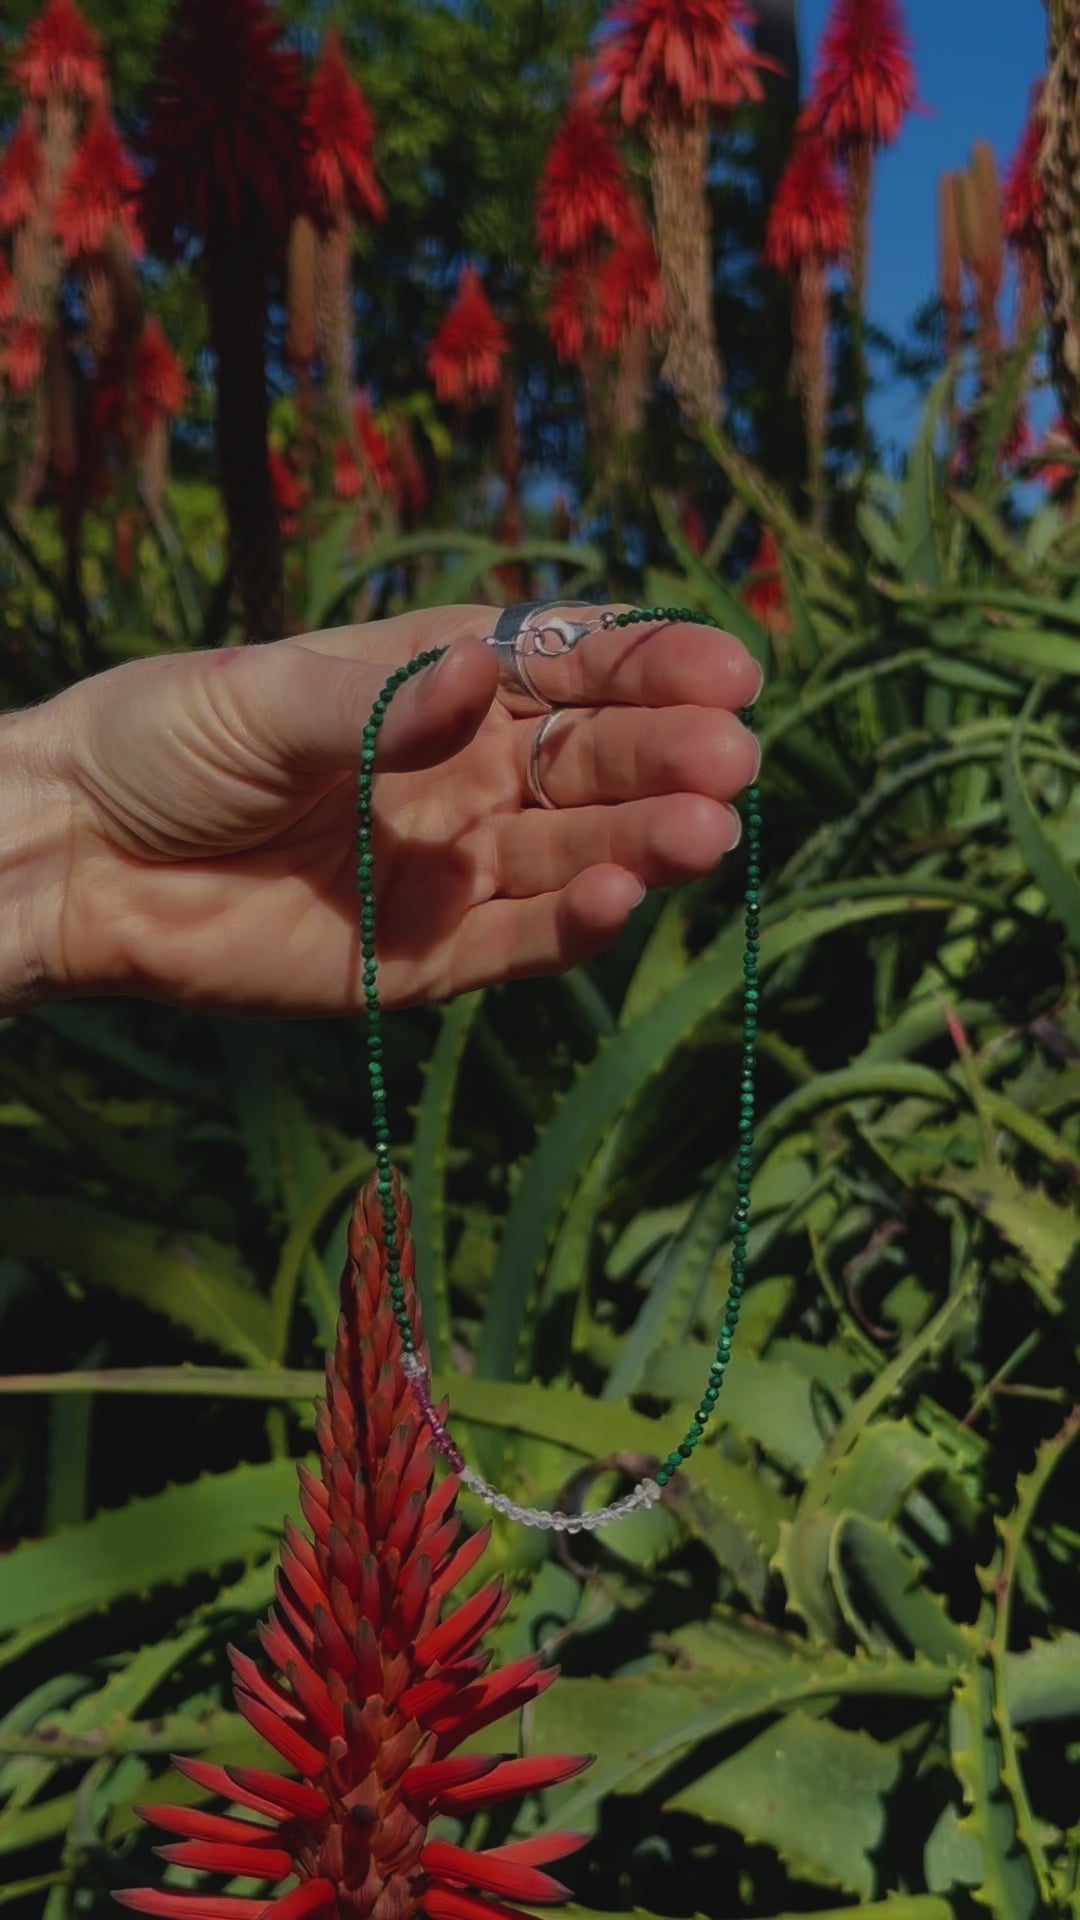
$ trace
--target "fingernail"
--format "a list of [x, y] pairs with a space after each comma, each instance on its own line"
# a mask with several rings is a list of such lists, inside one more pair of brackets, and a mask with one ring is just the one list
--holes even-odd
[[737, 808], [731, 805], [725, 804], [725, 810], [729, 817], [731, 825], [731, 838], [725, 851], [729, 852], [734, 850], [740, 843], [743, 832], [743, 823], [741, 815]]
[[759, 663], [755, 662], [758, 675], [757, 686], [746, 702], [747, 707], [755, 705], [761, 693], [765, 680], [765, 674], [764, 669]]

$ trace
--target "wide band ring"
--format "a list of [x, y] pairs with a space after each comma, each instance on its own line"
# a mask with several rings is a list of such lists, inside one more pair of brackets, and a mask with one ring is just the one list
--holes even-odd
[[540, 691], [533, 681], [529, 666], [530, 655], [525, 652], [522, 644], [526, 635], [532, 628], [534, 614], [548, 606], [586, 606], [588, 601], [561, 601], [554, 602], [537, 601], [512, 605], [502, 610], [489, 641], [497, 655], [499, 691], [502, 703], [509, 712], [517, 717], [554, 710], [556, 704]]
[[568, 710], [562, 707], [554, 707], [544, 714], [536, 727], [530, 747], [527, 769], [527, 781], [530, 793], [538, 806], [546, 810], [556, 810], [559, 803], [552, 798], [544, 785], [541, 767], [541, 754], [545, 740], [557, 722]]

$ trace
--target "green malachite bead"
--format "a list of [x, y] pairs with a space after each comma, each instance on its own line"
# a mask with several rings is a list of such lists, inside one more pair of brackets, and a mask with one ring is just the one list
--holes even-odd
[[[357, 778], [357, 878], [360, 901], [361, 968], [367, 1014], [367, 1056], [372, 1105], [376, 1186], [382, 1211], [388, 1293], [404, 1352], [415, 1353], [416, 1345], [409, 1317], [393, 1195], [392, 1155], [383, 1059], [384, 1049], [377, 984], [372, 801], [379, 730], [396, 692], [447, 651], [441, 647], [424, 651], [389, 676], [378, 695], [361, 734]], [[744, 791], [743, 808], [746, 842], [743, 978], [743, 1045], [737, 1128], [735, 1195], [731, 1215], [730, 1279], [724, 1313], [706, 1383], [692, 1423], [682, 1441], [657, 1468], [654, 1480], [663, 1489], [692, 1455], [718, 1402], [730, 1357], [744, 1289], [750, 1212], [750, 1186], [753, 1166], [754, 1088], [759, 1003], [760, 845], [761, 810], [759, 786], [755, 782]], [[692, 609], [668, 606], [634, 609], [615, 616], [608, 624], [624, 630], [638, 624], [684, 621], [716, 627], [720, 623]], [[739, 716], [745, 725], [753, 725], [753, 711], [744, 708]]]

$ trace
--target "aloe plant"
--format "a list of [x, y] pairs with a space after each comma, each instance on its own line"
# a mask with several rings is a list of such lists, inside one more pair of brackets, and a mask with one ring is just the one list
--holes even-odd
[[[517, 1821], [590, 1830], [571, 1911], [907, 1920], [1041, 1920], [1080, 1912], [1080, 1634], [1076, 1633], [1080, 1102], [1078, 717], [1080, 542], [1063, 508], [1019, 515], [989, 458], [961, 487], [939, 445], [939, 389], [901, 483], [868, 488], [856, 552], [809, 539], [765, 481], [714, 438], [733, 485], [782, 540], [790, 630], [776, 642], [669, 531], [679, 592], [737, 627], [773, 668], [762, 702], [769, 866], [762, 919], [761, 1079], [750, 1286], [715, 1434], [661, 1506], [569, 1551], [497, 1524], [491, 1554], [516, 1591], [495, 1636], [500, 1659], [546, 1647], [565, 1673], [520, 1729], [524, 1743], [595, 1751], [596, 1765]], [[224, 1643], [245, 1640], [271, 1596], [271, 1567], [332, 1319], [342, 1220], [369, 1162], [350, 1041], [317, 1028], [225, 1027], [144, 1008], [49, 1009], [0, 1034], [0, 1149], [8, 1186], [1, 1269], [0, 1476], [7, 1550], [0, 1563], [0, 1900], [49, 1919], [107, 1910], [107, 1890], [148, 1873], [133, 1807], [166, 1795], [166, 1752], [251, 1762], [247, 1730], [226, 1704]], [[468, 1451], [519, 1500], [600, 1499], [668, 1447], [695, 1401], [727, 1283], [740, 973], [737, 860], [713, 882], [645, 909], [616, 953], [585, 976], [505, 989], [393, 1024], [388, 1074], [414, 1211], [431, 1352]], [[466, 1840], [497, 1845], [510, 1830], [495, 1811]]]

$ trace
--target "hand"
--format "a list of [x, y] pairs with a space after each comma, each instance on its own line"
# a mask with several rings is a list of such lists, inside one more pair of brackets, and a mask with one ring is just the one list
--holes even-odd
[[376, 763], [374, 848], [381, 1000], [388, 1006], [451, 996], [486, 983], [571, 967], [612, 942], [645, 889], [705, 874], [738, 839], [738, 818], [727, 804], [755, 774], [758, 748], [732, 712], [755, 697], [761, 673], [736, 639], [684, 623], [591, 634], [571, 657], [534, 663], [534, 679], [550, 699], [571, 708], [543, 744], [543, 780], [557, 810], [538, 809], [528, 792], [528, 759], [539, 717], [513, 718], [497, 696], [494, 650], [479, 644], [498, 616], [492, 607], [455, 607], [318, 633], [262, 647], [136, 661], [81, 683], [40, 708], [8, 718], [0, 737], [15, 753], [33, 859], [14, 866], [25, 916], [27, 887], [34, 895], [19, 966], [29, 984], [11, 987], [9, 1002], [110, 991], [222, 1010], [289, 1015], [342, 1014], [360, 1007], [355, 864], [355, 771], [362, 728], [388, 673], [421, 650], [450, 643], [451, 652], [397, 693], [383, 723]]

